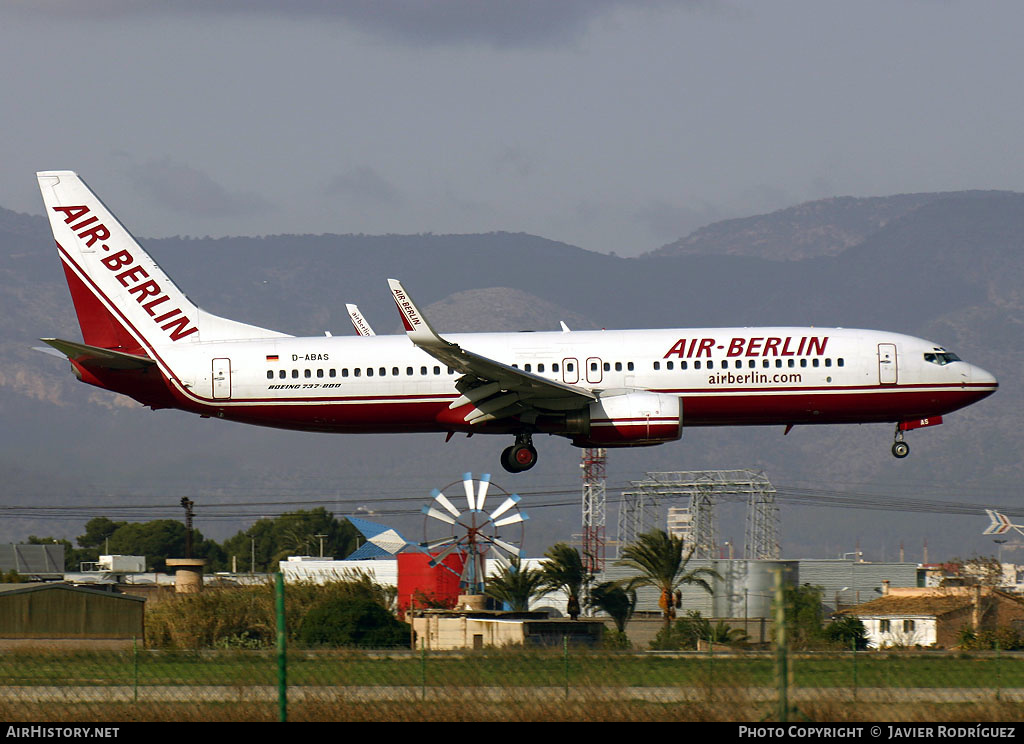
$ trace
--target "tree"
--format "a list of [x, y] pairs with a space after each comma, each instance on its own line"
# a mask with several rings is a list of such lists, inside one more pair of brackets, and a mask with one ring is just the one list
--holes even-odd
[[[324, 556], [345, 557], [355, 550], [359, 532], [346, 520], [339, 520], [321, 506], [311, 510], [301, 510], [285, 513], [278, 517], [260, 519], [248, 529], [226, 540], [223, 547], [226, 555], [238, 557], [241, 565], [248, 566], [250, 571], [269, 571], [276, 570], [277, 563], [289, 555], [302, 554], [320, 554], [320, 539], [316, 535], [325, 535], [323, 542]], [[255, 565], [251, 565], [253, 552], [255, 555]]]
[[671, 623], [676, 615], [675, 608], [679, 606], [678, 590], [685, 585], [696, 585], [712, 595], [713, 591], [709, 580], [721, 577], [713, 570], [705, 567], [687, 571], [687, 565], [693, 553], [692, 547], [684, 556], [684, 544], [683, 539], [659, 529], [638, 535], [637, 541], [626, 546], [622, 552], [622, 557], [616, 564], [634, 569], [639, 574], [626, 582], [627, 588], [652, 587], [660, 592], [659, 606], [662, 610], [664, 624], [663, 631], [668, 634]]
[[547, 559], [541, 570], [543, 574], [543, 587], [551, 591], [564, 591], [568, 597], [567, 612], [572, 620], [578, 619], [581, 611], [580, 599], [582, 595], [584, 586], [591, 578], [583, 565], [582, 559], [577, 549], [565, 543], [558, 543], [547, 550], [545, 555]]
[[831, 642], [848, 649], [852, 647], [856, 650], [862, 650], [868, 648], [868, 638], [867, 631], [863, 623], [859, 618], [849, 615], [844, 615], [833, 620], [825, 629], [825, 637]]
[[512, 611], [525, 611], [529, 609], [530, 600], [548, 593], [543, 587], [545, 579], [542, 570], [538, 569], [524, 568], [519, 557], [511, 557], [509, 566], [503, 566], [497, 575], [487, 580], [485, 590], [487, 595], [508, 605]]
[[308, 646], [355, 646], [369, 648], [384, 648], [408, 646], [410, 637], [410, 625], [398, 620], [379, 603], [369, 599], [351, 598], [337, 598], [326, 601], [311, 609], [302, 622], [299, 632], [299, 640]]
[[635, 609], [637, 599], [635, 591], [625, 589], [617, 581], [606, 581], [591, 588], [588, 604], [592, 607], [604, 612], [611, 617], [616, 626], [618, 633], [623, 634], [627, 623]]
[[[109, 548], [112, 554], [145, 556], [147, 564], [152, 570], [161, 571], [166, 570], [166, 558], [184, 557], [186, 546], [186, 528], [180, 521], [167, 519], [136, 523], [120, 523], [109, 537]], [[209, 569], [217, 570], [223, 566], [224, 556], [222, 548], [215, 542], [204, 538], [198, 530], [193, 529], [193, 553], [195, 557], [207, 559]]]
[[825, 635], [823, 626], [824, 618], [822, 607], [823, 587], [806, 584], [799, 586], [787, 586], [784, 591], [788, 621], [792, 640], [794, 644], [804, 644], [815, 641], [820, 641]]

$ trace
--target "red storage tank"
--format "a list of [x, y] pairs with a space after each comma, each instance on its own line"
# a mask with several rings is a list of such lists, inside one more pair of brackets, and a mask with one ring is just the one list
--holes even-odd
[[434, 556], [422, 552], [408, 551], [397, 554], [398, 580], [398, 606], [400, 614], [406, 612], [415, 597], [415, 608], [432, 607], [452, 608], [456, 605], [460, 591], [460, 578], [464, 565], [464, 556], [456, 551], [445, 558], [442, 565], [430, 567], [429, 562]]

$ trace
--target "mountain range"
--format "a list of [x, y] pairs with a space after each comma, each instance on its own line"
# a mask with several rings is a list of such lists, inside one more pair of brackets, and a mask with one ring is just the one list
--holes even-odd
[[[768, 214], [718, 222], [636, 258], [612, 257], [528, 234], [422, 235], [283, 235], [259, 237], [142, 239], [143, 244], [193, 300], [211, 312], [298, 335], [351, 332], [344, 303], [356, 302], [379, 334], [401, 330], [384, 278], [400, 277], [440, 331], [556, 330], [561, 320], [574, 329], [712, 326], [801, 325], [879, 328], [929, 338], [997, 375], [1002, 387], [991, 399], [947, 417], [943, 426], [910, 433], [911, 457], [897, 462], [889, 455], [890, 426], [798, 428], [784, 438], [781, 429], [687, 430], [682, 442], [643, 450], [609, 451], [609, 537], [613, 537], [616, 489], [652, 470], [763, 469], [781, 491], [783, 554], [824, 558], [859, 549], [875, 559], [894, 558], [901, 543], [916, 561], [926, 539], [933, 558], [994, 550], [981, 535], [984, 504], [1024, 510], [1019, 487], [1023, 470], [1017, 424], [1024, 412], [1020, 380], [1024, 319], [1024, 193], [968, 191], [817, 200]], [[536, 552], [579, 531], [579, 452], [562, 439], [537, 439], [541, 463], [530, 473], [509, 477], [496, 463], [504, 438], [460, 437], [445, 445], [443, 435], [337, 436], [254, 429], [167, 411], [153, 413], [129, 400], [75, 382], [66, 363], [33, 350], [42, 336], [81, 338], [45, 218], [0, 210], [0, 396], [4, 519], [0, 541], [45, 534], [72, 538], [90, 516], [137, 519], [173, 516], [183, 494], [196, 501], [197, 524], [207, 536], [228, 535], [257, 517], [313, 504], [396, 522], [411, 540], [424, 529], [416, 514], [432, 488], [459, 479], [464, 471], [494, 472], [495, 481], [536, 503], [526, 546]], [[977, 503], [979, 517], [943, 516], [940, 504], [923, 513], [865, 508], [868, 497]], [[720, 528], [723, 540], [742, 535], [742, 513], [726, 505]], [[830, 493], [862, 495], [860, 508], [824, 508]]]

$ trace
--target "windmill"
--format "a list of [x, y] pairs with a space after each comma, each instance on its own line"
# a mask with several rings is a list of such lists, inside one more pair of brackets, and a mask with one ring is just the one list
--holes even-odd
[[[455, 481], [441, 490], [433, 489], [431, 503], [421, 509], [425, 516], [424, 539], [420, 546], [433, 554], [430, 566], [443, 565], [445, 558], [457, 551], [464, 556], [464, 566], [460, 579], [460, 586], [466, 595], [483, 595], [486, 575], [486, 556], [491, 552], [503, 560], [509, 556], [522, 557], [523, 522], [529, 517], [517, 507], [521, 497], [516, 494], [510, 494], [499, 486], [490, 482], [490, 474], [483, 474], [476, 481], [471, 473], [466, 473], [461, 481]], [[462, 486], [467, 507], [460, 510], [442, 491], [455, 488], [460, 482]], [[487, 512], [488, 491], [493, 488], [505, 498], [493, 511]]]

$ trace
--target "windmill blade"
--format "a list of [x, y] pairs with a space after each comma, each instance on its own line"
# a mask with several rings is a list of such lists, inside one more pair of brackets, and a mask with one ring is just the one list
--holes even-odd
[[525, 514], [517, 512], [517, 513], [504, 518], [493, 523], [496, 527], [500, 527], [523, 522], [527, 520], [528, 516]]
[[476, 502], [476, 508], [481, 511], [484, 511], [484, 506], [491, 478], [490, 474], [485, 473], [480, 476]]
[[496, 546], [507, 552], [507, 553], [519, 558], [523, 558], [523, 553], [522, 549], [512, 544], [497, 538], [491, 538], [491, 542]]
[[512, 494], [490, 515], [490, 519], [494, 520], [516, 505], [522, 498], [517, 494]]
[[456, 520], [448, 515], [432, 507], [423, 507], [421, 511], [427, 516], [452, 525], [456, 525]]
[[459, 547], [458, 542], [455, 542], [429, 561], [428, 565], [431, 567], [435, 567], [440, 563]]
[[432, 495], [435, 501], [439, 504], [454, 517], [458, 518], [461, 513], [445, 496], [441, 491], [434, 489]]
[[436, 539], [432, 541], [423, 542], [419, 543], [419, 546], [428, 550], [432, 551], [442, 546], [446, 546], [452, 542], [458, 542], [458, 538], [450, 536], [447, 537]]
[[465, 473], [463, 477], [463, 485], [469, 510], [473, 511], [477, 509], [475, 502], [474, 494], [472, 473]]

